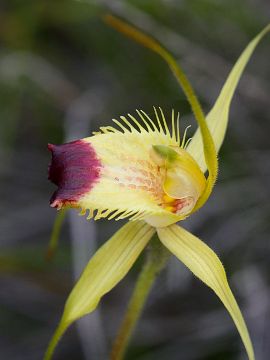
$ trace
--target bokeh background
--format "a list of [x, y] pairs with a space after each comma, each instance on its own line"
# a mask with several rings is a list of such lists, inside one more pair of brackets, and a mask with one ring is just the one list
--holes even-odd
[[[189, 137], [196, 129], [188, 104], [167, 67], [156, 55], [132, 42], [105, 26], [101, 19], [103, 12], [113, 12], [152, 34], [169, 48], [181, 63], [195, 88], [206, 112], [210, 109], [231, 67], [248, 41], [269, 21], [270, 7], [268, 0], [128, 0], [79, 1], [57, 0], [2, 0], [0, 4], [0, 189], [0, 346], [1, 360], [40, 360], [60, 316], [65, 300], [81, 270], [93, 253], [121, 224], [113, 221], [88, 221], [71, 211], [66, 217], [60, 236], [59, 248], [51, 262], [44, 260], [56, 213], [49, 205], [49, 199], [55, 187], [47, 181], [47, 168], [50, 158], [46, 146], [48, 142], [56, 143], [87, 136], [101, 125], [110, 124], [111, 117], [119, 117], [140, 108], [152, 115], [152, 105], [161, 106], [168, 115], [172, 108], [181, 112], [181, 129], [192, 123]], [[230, 283], [245, 316], [254, 344], [258, 360], [268, 360], [270, 355], [270, 278], [269, 267], [270, 165], [269, 77], [270, 38], [268, 35], [259, 46], [251, 60], [234, 98], [231, 111], [229, 129], [220, 156], [220, 176], [212, 197], [205, 208], [183, 225], [205, 240], [220, 256], [227, 270]], [[229, 316], [215, 295], [191, 275], [179, 262], [172, 258], [169, 267], [162, 274], [155, 285], [131, 344], [126, 358], [144, 360], [181, 359], [185, 360], [246, 359], [245, 354], [238, 334]], [[127, 277], [109, 294], [103, 299], [97, 311], [70, 328], [57, 348], [55, 359], [82, 359], [105, 360], [143, 260], [143, 255]]]

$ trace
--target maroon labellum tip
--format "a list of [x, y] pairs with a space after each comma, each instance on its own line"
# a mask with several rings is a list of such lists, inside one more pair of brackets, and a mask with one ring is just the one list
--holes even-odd
[[76, 207], [78, 200], [84, 195], [89, 192], [94, 185], [99, 180], [101, 164], [92, 145], [84, 140], [78, 140], [61, 145], [48, 144], [48, 148], [52, 154], [52, 160], [48, 170], [48, 179], [58, 186], [58, 188], [54, 193], [50, 201], [51, 206], [60, 209], [65, 205]]

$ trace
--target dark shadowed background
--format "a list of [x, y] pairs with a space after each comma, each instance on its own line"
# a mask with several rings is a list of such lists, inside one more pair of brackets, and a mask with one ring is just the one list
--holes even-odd
[[[173, 108], [180, 111], [182, 130], [191, 123], [190, 137], [195, 128], [188, 104], [167, 67], [160, 58], [105, 26], [101, 20], [101, 14], [111, 11], [136, 24], [156, 37], [170, 49], [181, 63], [197, 92], [206, 112], [210, 109], [230, 69], [245, 46], [269, 21], [270, 7], [268, 0], [167, 0], [91, 1], [5, 0], [0, 3], [0, 244], [0, 358], [10, 360], [40, 360], [60, 316], [65, 300], [81, 270], [93, 253], [121, 225], [117, 222], [102, 220], [95, 223], [77, 215], [75, 211], [68, 214], [61, 233], [59, 247], [52, 262], [45, 262], [45, 255], [56, 213], [49, 205], [49, 199], [55, 187], [47, 181], [47, 167], [51, 157], [45, 145], [88, 136], [101, 125], [110, 125], [110, 119], [141, 108], [151, 115], [153, 105], [161, 106], [167, 114]], [[248, 324], [258, 360], [268, 360], [270, 355], [270, 287], [269, 256], [270, 178], [269, 63], [270, 35], [259, 46], [250, 62], [233, 101], [228, 132], [221, 152], [219, 181], [207, 206], [183, 224], [208, 243], [220, 256], [226, 268], [231, 285]], [[151, 360], [176, 359], [190, 360], [245, 359], [245, 353], [238, 334], [228, 314], [214, 294], [197, 280], [176, 260], [172, 259], [168, 269], [162, 273], [152, 292], [127, 354], [127, 359]], [[71, 327], [62, 339], [54, 359], [78, 360], [83, 359], [104, 360], [122, 316], [142, 261], [138, 263], [121, 283], [103, 299], [97, 311]]]

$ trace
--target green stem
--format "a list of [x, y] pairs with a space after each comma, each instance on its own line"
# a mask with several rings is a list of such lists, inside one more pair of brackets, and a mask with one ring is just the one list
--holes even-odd
[[57, 247], [61, 229], [65, 218], [66, 217], [67, 209], [63, 209], [57, 212], [50, 239], [47, 250], [46, 257], [47, 260], [50, 261], [54, 255]]
[[146, 261], [140, 273], [127, 308], [127, 310], [113, 345], [110, 357], [111, 360], [119, 360], [123, 359], [125, 353], [130, 339], [138, 321], [155, 280], [157, 276], [165, 266], [170, 255], [168, 251], [160, 242], [156, 235], [154, 236], [149, 246]]

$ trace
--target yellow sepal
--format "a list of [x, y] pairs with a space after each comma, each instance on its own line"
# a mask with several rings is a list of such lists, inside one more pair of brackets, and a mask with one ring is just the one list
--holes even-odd
[[[249, 43], [237, 61], [230, 73], [212, 109], [206, 117], [208, 127], [211, 132], [215, 145], [217, 153], [218, 152], [224, 139], [228, 123], [230, 106], [232, 98], [241, 76], [250, 58], [259, 42], [270, 30], [270, 23]], [[187, 148], [187, 150], [193, 157], [199, 165], [203, 172], [207, 171], [207, 166], [202, 151], [202, 137], [199, 129], [198, 128]]]
[[96, 253], [90, 260], [68, 298], [64, 310], [61, 320], [51, 340], [44, 358], [44, 360], [50, 360], [56, 346], [66, 329], [75, 321], [85, 315], [95, 310], [102, 296], [108, 292], [125, 276], [149, 241], [155, 232], [154, 228], [142, 221], [129, 222], [125, 225], [113, 235], [111, 239], [106, 242]]
[[170, 227], [157, 229], [158, 235], [162, 243], [182, 262], [191, 270], [191, 272], [213, 290], [222, 302], [230, 314], [239, 332], [247, 352], [249, 360], [254, 360], [254, 354], [252, 345], [246, 325], [240, 310], [229, 286], [223, 265], [222, 264], [216, 254], [202, 241], [184, 229], [176, 225], [168, 226]]

